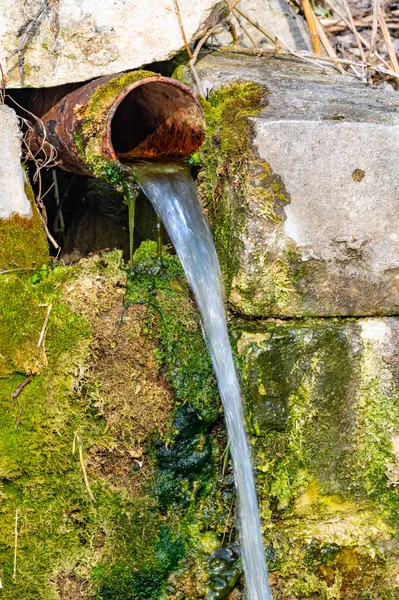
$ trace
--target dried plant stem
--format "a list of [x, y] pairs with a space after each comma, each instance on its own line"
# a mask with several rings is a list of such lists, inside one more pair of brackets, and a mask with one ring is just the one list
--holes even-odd
[[184, 43], [187, 52], [190, 59], [194, 58], [193, 57], [192, 53], [190, 48], [186, 37], [182, 19], [180, 10], [178, 2], [178, 0], [174, 0], [174, 4], [179, 23]]
[[392, 66], [394, 71], [399, 74], [399, 65], [393, 45], [390, 33], [386, 23], [383, 11], [380, 5], [378, 7], [378, 17], [379, 23], [384, 40]]
[[309, 0], [302, 0], [302, 5], [304, 13], [308, 26], [311, 38], [312, 45], [314, 53], [318, 55], [322, 55], [322, 52], [320, 40], [317, 29], [316, 18]]
[[275, 45], [276, 45], [276, 38], [273, 37], [269, 34], [255, 21], [251, 19], [248, 15], [238, 8], [234, 10], [245, 19], [254, 27], [259, 31], [270, 41]]
[[351, 24], [351, 29], [355, 37], [360, 53], [361, 58], [363, 63], [367, 63], [366, 58], [363, 48], [354, 20], [348, 3], [347, 0], [342, 0], [342, 2], [348, 15], [349, 21]]
[[38, 344], [38, 348], [40, 348], [45, 336], [48, 323], [50, 314], [52, 309], [52, 304], [49, 304], [47, 310], [46, 316], [43, 325], [39, 338]]
[[226, 24], [228, 26], [233, 39], [233, 44], [238, 44], [238, 39], [236, 29], [233, 24], [229, 19], [224, 19], [216, 25], [210, 28], [203, 37], [198, 43], [193, 54], [189, 64], [191, 70], [197, 86], [198, 91], [203, 97], [204, 95], [202, 85], [195, 66], [196, 61], [199, 53], [204, 44], [209, 37], [217, 32], [222, 26]]
[[[338, 15], [338, 16], [352, 32], [353, 32], [351, 23], [344, 17], [332, 3], [331, 0], [323, 0], [330, 8], [334, 12]], [[371, 60], [371, 43], [358, 32], [359, 38], [365, 47], [370, 50], [370, 54], [369, 63], [373, 65], [373, 60]], [[387, 69], [391, 68], [389, 64], [381, 55], [376, 52], [374, 47], [374, 54]], [[373, 44], [376, 45], [376, 37]], [[375, 34], [377, 36], [377, 30]], [[377, 3], [379, 0], [376, 0]]]
[[18, 537], [18, 528], [19, 512], [19, 508], [16, 508], [15, 518], [14, 539], [14, 555], [13, 572], [13, 576], [12, 577], [14, 581], [16, 579], [17, 571], [17, 559]]
[[334, 59], [335, 63], [337, 67], [340, 72], [344, 72], [343, 67], [335, 59], [339, 59], [323, 27], [316, 17], [316, 27], [321, 41], [329, 57]]
[[78, 431], [76, 431], [74, 436], [72, 448], [72, 452], [74, 455], [76, 448], [76, 442], [78, 445], [79, 459], [82, 472], [83, 476], [84, 483], [91, 501], [94, 503], [96, 502], [95, 498], [91, 490], [88, 478], [84, 460], [83, 451], [83, 447], [79, 435]]
[[[278, 40], [283, 44], [286, 50], [280, 50], [279, 55], [293, 56], [317, 66], [321, 68], [325, 67], [325, 63], [332, 63], [336, 68], [336, 63], [363, 68], [370, 68], [376, 72], [391, 76], [399, 80], [399, 74], [398, 74], [391, 70], [365, 63], [344, 59], [337, 58], [335, 59], [325, 56], [320, 57], [320, 56], [310, 53], [303, 53], [295, 52], [288, 47], [282, 40]], [[238, 46], [229, 46], [225, 47], [221, 46], [218, 51], [227, 52], [234, 52], [259, 56], [266, 56], [275, 55], [274, 51], [260, 49], [246, 48]]]
[[369, 55], [369, 62], [372, 63], [374, 62], [374, 58], [376, 54], [377, 39], [378, 27], [378, 16], [379, 0], [373, 0], [372, 7], [372, 19], [373, 17], [372, 23], [371, 40], [369, 50], [370, 50]]
[[237, 13], [233, 10], [232, 13], [234, 17], [235, 17], [238, 23], [250, 41], [253, 47], [257, 48], [257, 45], [254, 39], [251, 35], [246, 27], [241, 21]]

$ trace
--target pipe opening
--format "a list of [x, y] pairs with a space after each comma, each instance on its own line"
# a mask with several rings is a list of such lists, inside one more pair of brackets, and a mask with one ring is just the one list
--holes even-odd
[[126, 161], [142, 158], [173, 157], [186, 157], [199, 147], [203, 139], [204, 119], [201, 107], [197, 101], [193, 101], [193, 93], [179, 82], [173, 80], [145, 79], [127, 88], [115, 101], [109, 113], [107, 124], [107, 141], [119, 160]]

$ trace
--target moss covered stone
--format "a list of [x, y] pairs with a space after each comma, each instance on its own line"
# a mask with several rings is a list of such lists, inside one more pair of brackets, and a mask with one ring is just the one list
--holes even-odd
[[[3, 597], [9, 600], [64, 600], [74, 597], [90, 600], [146, 600], [204, 598], [213, 585], [215, 552], [230, 538], [232, 545], [236, 534], [232, 515], [233, 483], [224, 451], [226, 446], [215, 382], [197, 314], [177, 258], [163, 254], [164, 270], [156, 276], [151, 271], [156, 261], [156, 244], [146, 243], [137, 251], [127, 287], [120, 252], [98, 255], [70, 267], [58, 267], [27, 275], [19, 273], [3, 275], [0, 296], [0, 414], [0, 511], [3, 519], [0, 540], [0, 573]], [[224, 591], [213, 597], [224, 598], [242, 573], [237, 553], [230, 549], [224, 575]], [[47, 313], [49, 317], [41, 345], [37, 347]], [[18, 531], [17, 559], [14, 563], [16, 518]], [[28, 376], [32, 376], [20, 393], [15, 392]]]
[[[206, 138], [201, 148], [192, 158], [193, 163], [199, 167], [197, 182], [200, 197], [211, 224], [228, 295], [231, 303], [249, 314], [254, 296], [262, 294], [267, 305], [274, 307], [295, 301], [296, 294], [295, 283], [299, 276], [299, 266], [295, 248], [286, 243], [281, 256], [277, 257], [277, 250], [266, 258], [260, 253], [251, 253], [251, 272], [244, 273], [240, 265], [243, 249], [243, 236], [259, 235], [260, 227], [251, 220], [260, 220], [262, 228], [276, 229], [282, 224], [284, 216], [283, 208], [290, 200], [278, 175], [274, 174], [268, 163], [260, 159], [252, 145], [253, 129], [251, 118], [257, 116], [264, 108], [268, 93], [266, 87], [251, 81], [235, 81], [212, 92], [207, 100], [202, 101], [207, 121]], [[257, 282], [258, 289], [253, 289], [249, 283], [255, 270], [260, 274], [262, 280]]]
[[23, 217], [17, 214], [7, 219], [0, 219], [0, 270], [20, 268], [34, 268], [39, 269], [48, 262], [49, 250], [46, 236], [40, 215], [34, 201], [33, 191], [27, 182], [25, 185], [25, 192], [32, 205], [32, 216], [29, 218]]
[[395, 574], [399, 565], [399, 555], [396, 543], [398, 533], [397, 436], [399, 417], [398, 363], [396, 356], [399, 329], [396, 319], [344, 320], [323, 319], [281, 323], [272, 321], [238, 327], [233, 331], [248, 402], [248, 423], [252, 436], [262, 520], [275, 598], [347, 598], [352, 599], [396, 597], [399, 588]]

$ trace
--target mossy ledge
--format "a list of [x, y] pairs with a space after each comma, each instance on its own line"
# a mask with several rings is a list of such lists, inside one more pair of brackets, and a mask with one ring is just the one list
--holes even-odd
[[29, 219], [16, 214], [7, 219], [0, 219], [0, 270], [32, 268], [37, 269], [47, 264], [49, 257], [49, 249], [47, 240], [40, 215], [34, 199], [34, 195], [31, 187], [28, 181], [25, 182], [25, 193], [31, 204], [32, 208], [32, 215]]
[[[0, 539], [0, 573], [3, 599], [12, 600], [65, 600], [76, 597], [85, 600], [145, 600], [205, 598], [215, 579], [213, 552], [230, 538], [233, 545], [236, 533], [231, 508], [235, 490], [230, 471], [224, 472], [226, 440], [221, 422], [221, 411], [209, 357], [201, 333], [199, 318], [177, 258], [163, 253], [164, 270], [158, 275], [149, 274], [156, 261], [156, 244], [146, 243], [137, 251], [126, 291], [126, 276], [119, 251], [98, 255], [70, 267], [44, 269], [35, 274], [15, 273], [3, 275], [0, 296], [0, 378], [0, 509], [2, 520]], [[234, 586], [241, 572], [238, 556], [232, 545], [226, 561], [224, 588], [211, 596], [223, 600]], [[32, 378], [12, 403], [10, 397], [28, 375]], [[14, 564], [15, 518], [19, 517], [17, 559]], [[48, 326], [40, 348], [37, 343], [50, 306]]]
[[275, 600], [312, 598], [316, 599], [375, 600], [399, 598], [398, 510], [399, 506], [397, 433], [399, 426], [398, 364], [395, 346], [398, 339], [398, 324], [388, 319], [313, 319], [286, 322], [272, 321], [239, 324], [233, 331], [245, 392], [248, 399], [248, 422], [251, 433], [262, 522]]
[[[207, 101], [202, 98], [207, 124], [205, 142], [191, 160], [199, 168], [197, 180], [198, 191], [212, 228], [228, 296], [233, 304], [244, 305], [253, 295], [253, 291], [245, 288], [245, 278], [240, 271], [240, 255], [242, 248], [242, 235], [246, 229], [249, 211], [255, 206], [257, 217], [266, 220], [274, 227], [282, 223], [284, 216], [283, 208], [289, 200], [281, 180], [272, 170], [268, 163], [260, 159], [252, 145], [253, 129], [251, 117], [255, 117], [264, 109], [267, 92], [265, 86], [249, 81], [236, 81], [211, 92]], [[269, 257], [266, 281], [261, 286], [269, 304], [276, 305], [292, 297], [296, 258], [292, 248], [286, 248], [287, 260], [279, 260]], [[241, 277], [238, 285], [236, 276], [239, 271]], [[266, 270], [263, 263], [261, 270]]]

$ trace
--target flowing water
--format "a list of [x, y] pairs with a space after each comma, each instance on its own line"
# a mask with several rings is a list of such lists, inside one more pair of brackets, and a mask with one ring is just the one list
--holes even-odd
[[179, 257], [200, 309], [204, 333], [208, 344], [218, 383], [219, 390], [223, 405], [233, 464], [238, 499], [240, 522], [240, 540], [248, 600], [271, 600], [261, 528], [250, 453], [245, 431], [241, 395], [229, 340], [223, 298], [223, 287], [218, 259], [210, 230], [198, 200], [194, 183], [185, 165], [174, 163], [167, 164], [140, 162], [125, 166], [130, 171], [158, 214], [168, 234]]

